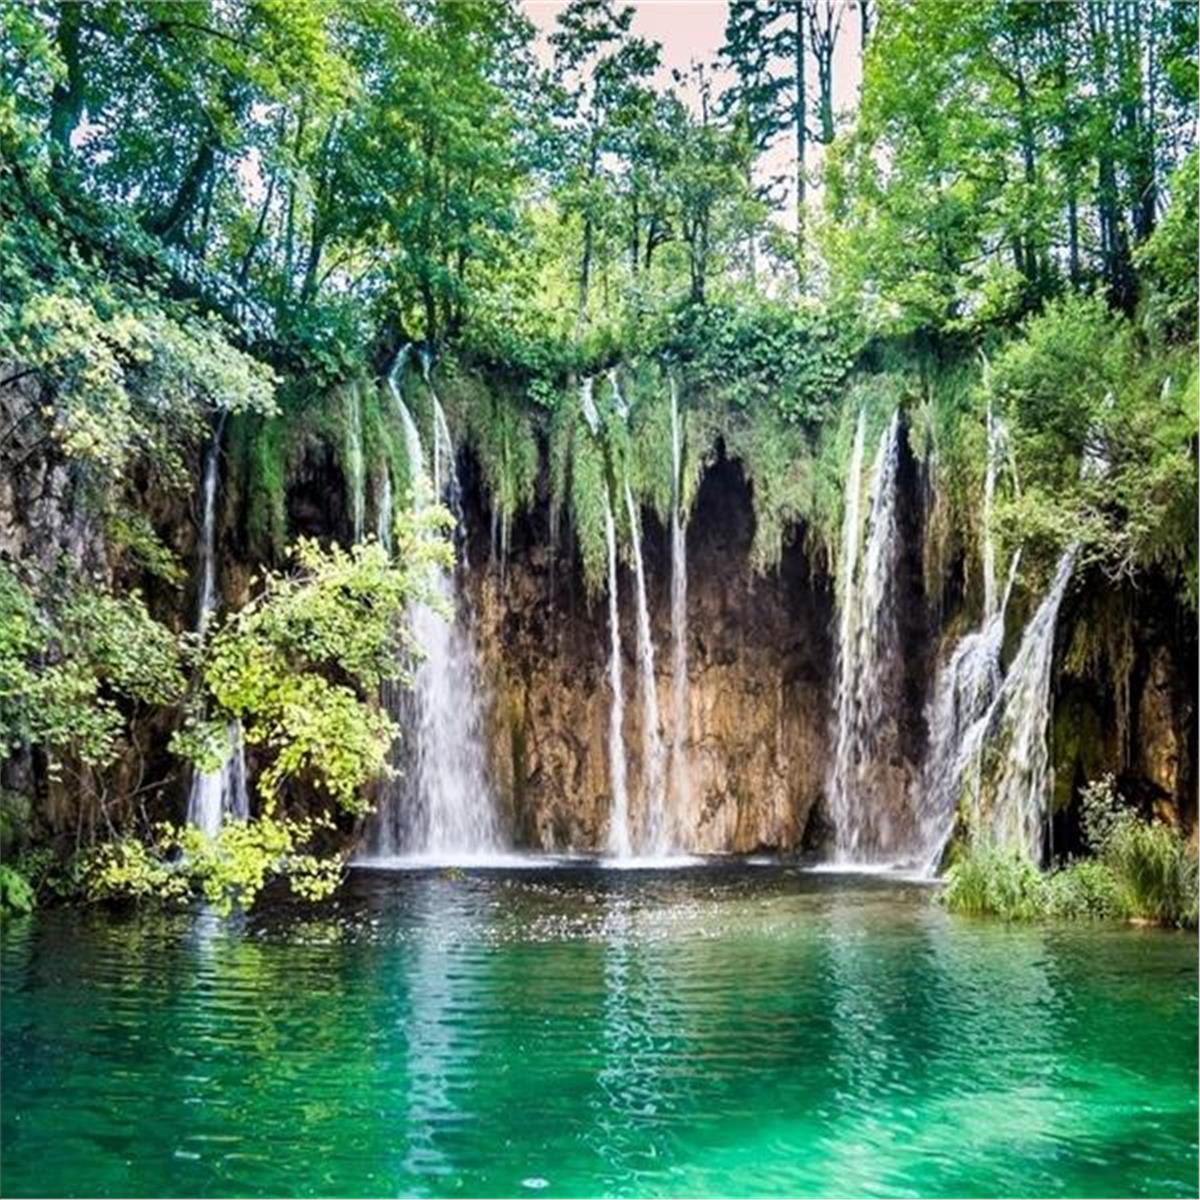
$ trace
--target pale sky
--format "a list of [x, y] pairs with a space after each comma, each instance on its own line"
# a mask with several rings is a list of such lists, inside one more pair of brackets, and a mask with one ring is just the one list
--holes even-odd
[[[662, 45], [662, 65], [655, 80], [661, 87], [671, 86], [673, 68], [686, 72], [694, 60], [713, 65], [723, 44], [728, 5], [726, 0], [632, 0], [635, 11], [632, 32]], [[859, 12], [855, 0], [831, 0], [842, 12], [841, 31], [834, 57], [834, 98], [836, 110], [842, 115], [854, 109], [861, 75], [859, 52], [861, 36]], [[537, 54], [547, 66], [552, 58], [546, 38], [554, 29], [557, 15], [566, 5], [566, 0], [521, 0], [522, 7], [539, 32]], [[795, 163], [794, 136], [785, 134], [762, 160], [759, 168], [764, 178], [773, 174], [792, 178]], [[807, 72], [810, 100], [815, 96], [816, 65], [810, 60]], [[810, 171], [819, 164], [822, 147], [810, 144], [808, 159]], [[722, 73], [714, 72], [717, 93], [722, 87]]]

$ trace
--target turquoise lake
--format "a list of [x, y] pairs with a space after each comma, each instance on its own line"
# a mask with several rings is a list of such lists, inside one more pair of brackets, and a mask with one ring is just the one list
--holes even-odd
[[883, 877], [822, 874], [782, 865], [728, 862], [667, 871], [610, 871], [587, 866], [498, 871], [353, 872], [338, 898], [315, 908], [284, 902], [227, 922], [203, 912], [160, 915], [53, 909], [7, 923], [2, 932], [3, 1195], [598, 1195], [1159, 1196], [1197, 1195], [1197, 943], [1193, 935], [1111, 926], [1020, 927], [950, 916], [936, 904], [934, 888]]

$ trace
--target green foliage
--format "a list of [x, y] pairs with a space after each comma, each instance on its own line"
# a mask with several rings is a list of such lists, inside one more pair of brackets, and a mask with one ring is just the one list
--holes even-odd
[[1178, 169], [1170, 184], [1171, 202], [1157, 228], [1136, 254], [1135, 259], [1147, 286], [1142, 315], [1143, 325], [1155, 340], [1185, 342], [1194, 340], [1199, 319], [1196, 284], [1198, 247], [1200, 243], [1200, 201], [1200, 151], [1193, 150]]
[[506, 555], [513, 521], [516, 515], [531, 506], [535, 496], [539, 465], [539, 449], [529, 412], [516, 401], [499, 392], [484, 389], [475, 395], [466, 412], [468, 433], [478, 458], [489, 503], [498, 519], [501, 555]]
[[39, 608], [34, 592], [0, 564], [0, 748], [7, 754], [23, 743], [35, 744], [47, 752], [53, 770], [69, 761], [100, 767], [110, 764], [119, 753], [125, 722], [122, 704], [170, 705], [181, 698], [185, 685], [181, 667], [181, 649], [174, 634], [150, 616], [138, 590], [123, 596], [77, 586], [66, 591], [54, 606]]
[[977, 847], [956, 859], [946, 873], [946, 883], [941, 895], [942, 901], [950, 911], [972, 916], [997, 916], [1009, 921], [1034, 920], [1045, 915], [1044, 879], [1036, 867], [1019, 853], [996, 848]]
[[602, 446], [584, 425], [576, 429], [570, 475], [571, 503], [572, 518], [582, 564], [584, 580], [588, 594], [593, 597], [602, 593], [606, 585], [608, 566], [606, 526], [606, 511], [611, 505], [607, 467]]
[[1122, 805], [1111, 774], [1089, 784], [1081, 798], [1084, 830], [1090, 846], [1113, 874], [1123, 902], [1132, 917], [1158, 923], [1195, 926], [1197, 921], [1197, 862], [1194, 850], [1177, 830], [1159, 821], [1143, 821]]
[[1117, 876], [1106, 862], [1086, 858], [1071, 863], [1045, 877], [1043, 904], [1046, 916], [1056, 919], [1072, 920], [1080, 919], [1119, 920], [1127, 919], [1131, 912]]
[[1023, 490], [997, 513], [1010, 544], [1025, 543], [1028, 554], [1047, 564], [1070, 542], [1080, 541], [1085, 559], [1097, 563], [1114, 579], [1133, 577], [1155, 566], [1177, 582], [1195, 604], [1196, 502], [1194, 447], [1198, 412], [1185, 384], [1192, 372], [1191, 355], [1143, 357], [1129, 321], [1108, 311], [1098, 298], [1070, 297], [1054, 304], [1025, 323], [1021, 336], [1010, 341], [991, 363], [990, 388], [1000, 411], [1009, 418], [1014, 451], [1021, 470]]
[[665, 341], [668, 353], [686, 364], [691, 387], [731, 407], [755, 411], [768, 405], [775, 406], [784, 423], [813, 430], [831, 415], [858, 349], [853, 322], [832, 312], [761, 301], [747, 303], [684, 307], [668, 328]]
[[1019, 852], [978, 844], [960, 853], [947, 872], [942, 902], [952, 911], [968, 915], [995, 916], [1014, 922], [1044, 919], [1132, 919], [1159, 924], [1195, 927], [1197, 920], [1197, 863], [1194, 850], [1178, 831], [1162, 823], [1144, 821], [1122, 805], [1110, 775], [1088, 785], [1081, 798], [1084, 832], [1095, 857], [1075, 861], [1049, 874], [1044, 875]]
[[[403, 617], [411, 600], [426, 595], [431, 564], [446, 561], [445, 512], [434, 510], [420, 518], [402, 517], [397, 526], [396, 554], [392, 560], [376, 542], [327, 549], [304, 539], [293, 550], [291, 572], [265, 572], [256, 598], [224, 621], [205, 651], [203, 677], [219, 718], [240, 720], [247, 744], [262, 748], [269, 760], [259, 779], [259, 790], [267, 812], [272, 811], [285, 781], [301, 775], [346, 811], [362, 812], [366, 801], [359, 790], [370, 779], [387, 772], [387, 754], [396, 733], [392, 720], [372, 703], [381, 681], [397, 677], [400, 663], [419, 650]], [[196, 747], [195, 739], [174, 743], [180, 752]]]
[[35, 895], [27, 879], [18, 871], [9, 865], [0, 863], [0, 916], [29, 914], [35, 906]]
[[114, 550], [127, 552], [136, 564], [151, 576], [166, 583], [177, 586], [184, 582], [185, 572], [176, 555], [163, 541], [146, 515], [130, 507], [122, 505], [110, 512], [104, 525], [109, 544]]
[[105, 843], [84, 854], [76, 867], [80, 890], [89, 901], [101, 901], [121, 898], [179, 903], [199, 896], [225, 916], [236, 906], [248, 910], [271, 878], [284, 878], [295, 895], [314, 900], [329, 895], [341, 881], [342, 863], [338, 857], [320, 857], [306, 849], [324, 823], [310, 819], [281, 819], [266, 813], [254, 820], [225, 822], [214, 838], [191, 826], [160, 825], [149, 841], [128, 837]]

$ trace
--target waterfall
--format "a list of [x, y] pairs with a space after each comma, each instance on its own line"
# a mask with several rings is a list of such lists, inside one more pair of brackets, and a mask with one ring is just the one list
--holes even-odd
[[[611, 500], [606, 487], [604, 497], [604, 509], [608, 572], [608, 614], [610, 639], [608, 673], [610, 692], [610, 705], [608, 749], [611, 793], [608, 842], [610, 852], [617, 858], [626, 859], [632, 854], [627, 787], [627, 763], [623, 732], [624, 712], [619, 613], [617, 540]], [[594, 397], [594, 378], [586, 377], [581, 381], [580, 396], [581, 412], [593, 436], [599, 436], [601, 425]]]
[[[415, 639], [422, 651], [408, 699], [395, 701], [402, 724], [409, 723], [414, 736], [408, 759], [409, 774], [388, 787], [367, 842], [373, 856], [484, 856], [501, 849], [502, 839], [487, 779], [482, 708], [475, 668], [476, 656], [467, 621], [461, 619], [462, 601], [456, 571], [434, 568], [428, 581], [435, 602], [414, 604], [409, 612]], [[401, 355], [386, 380], [404, 435], [412, 487], [411, 503], [418, 510], [446, 496], [455, 504], [459, 493], [453, 444], [435, 395], [429, 390], [436, 414], [432, 466], [442, 492], [434, 492], [428, 476], [419, 432], [397, 385], [405, 356]]]
[[841, 832], [849, 823], [848, 794], [851, 783], [851, 733], [854, 722], [856, 625], [857, 621], [856, 582], [860, 532], [861, 481], [865, 439], [865, 410], [859, 410], [844, 492], [844, 509], [838, 570], [840, 578], [838, 613], [838, 676], [836, 694], [836, 736], [834, 761], [830, 792], [830, 808], [840, 848]]
[[661, 734], [652, 633], [648, 607], [638, 515], [629, 483], [627, 478], [624, 484], [625, 503], [630, 523], [635, 577], [639, 684], [642, 706], [642, 764], [646, 819], [643, 847], [651, 854], [662, 853], [666, 847], [665, 808], [665, 767], [664, 748]]
[[[645, 825], [640, 847], [651, 854], [660, 853], [665, 849], [665, 753], [661, 733], [652, 632], [648, 605], [638, 512], [626, 472], [623, 482], [624, 500], [629, 523], [634, 568], [639, 688], [642, 705], [642, 766]], [[622, 396], [616, 370], [611, 369], [609, 377], [614, 408], [623, 422], [628, 423], [629, 409]]]
[[[224, 819], [228, 817], [245, 821], [249, 814], [243, 742], [239, 723], [231, 720], [226, 729], [227, 745], [225, 760], [217, 771], [193, 771], [187, 808], [187, 822], [210, 836], [216, 836]], [[218, 422], [204, 460], [201, 485], [202, 517], [199, 545], [200, 563], [196, 621], [196, 632], [203, 634], [212, 615], [218, 609], [216, 542], [217, 498], [220, 464], [220, 447], [225, 417], [223, 412]]]
[[962, 781], [962, 747], [967, 734], [988, 710], [1002, 683], [1001, 656], [1005, 630], [1005, 618], [1020, 559], [1020, 551], [1014, 553], [1002, 601], [980, 628], [962, 637], [941, 673], [927, 715], [930, 743], [923, 775], [923, 810], [919, 824], [917, 855], [926, 876], [937, 871], [954, 828]]
[[609, 850], [618, 858], [629, 858], [631, 847], [626, 779], [627, 773], [623, 729], [624, 707], [622, 679], [617, 580], [617, 555], [616, 534], [611, 504], [606, 493], [605, 498], [605, 526], [608, 566], [608, 607], [610, 632], [609, 679], [611, 696], [610, 703], [609, 756], [612, 795], [609, 835]]
[[[1060, 558], [1052, 584], [1026, 627], [1019, 648], [1001, 686], [985, 713], [966, 732], [955, 766], [956, 794], [966, 790], [971, 799], [973, 835], [996, 845], [1019, 848], [1035, 862], [1040, 862], [1047, 805], [1049, 754], [1046, 734], [1050, 715], [1053, 654], [1059, 609], [1074, 568], [1079, 546], [1072, 543]], [[999, 750], [993, 757], [998, 765], [985, 797], [983, 751], [986, 746]]]
[[346, 450], [346, 470], [349, 492], [353, 540], [356, 544], [362, 540], [365, 522], [365, 477], [362, 439], [361, 400], [358, 388], [351, 388], [346, 393], [347, 403]]
[[671, 544], [672, 549], [671, 605], [672, 655], [672, 799], [677, 822], [690, 807], [690, 774], [687, 755], [688, 713], [688, 673], [686, 616], [687, 612], [687, 582], [686, 533], [682, 510], [682, 437], [676, 384], [673, 376], [670, 381], [673, 479]]
[[841, 862], [876, 858], [894, 849], [895, 835], [888, 813], [876, 802], [869, 775], [877, 757], [878, 736], [888, 717], [886, 710], [887, 675], [899, 653], [893, 595], [897, 536], [896, 485], [901, 429], [897, 410], [884, 431], [873, 463], [865, 550], [859, 560], [861, 478], [864, 443], [864, 417], [860, 411], [849, 468], [842, 538], [842, 589], [839, 622], [839, 673], [837, 697], [837, 734], [831, 798], [836, 831], [836, 856]]
[[987, 412], [987, 449], [982, 518], [982, 562], [984, 593], [984, 617], [980, 628], [962, 637], [945, 667], [941, 670], [927, 714], [930, 742], [923, 775], [923, 809], [919, 820], [917, 854], [926, 875], [935, 873], [953, 831], [962, 778], [959, 763], [964, 737], [990, 706], [1002, 682], [1001, 660], [1007, 608], [1020, 560], [1019, 549], [1012, 557], [1003, 598], [997, 603], [994, 540], [992, 529], [996, 482], [1004, 440], [1003, 424], [994, 415], [989, 397]]
[[380, 472], [376, 504], [376, 533], [381, 546], [390, 554], [393, 541], [393, 491], [390, 470], [388, 464], [384, 463]]

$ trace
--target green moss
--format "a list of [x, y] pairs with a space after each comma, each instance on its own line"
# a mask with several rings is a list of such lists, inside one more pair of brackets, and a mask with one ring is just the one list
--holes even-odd
[[608, 475], [603, 451], [597, 440], [585, 431], [580, 431], [574, 442], [570, 480], [572, 513], [582, 566], [586, 591], [591, 598], [604, 591], [607, 574], [607, 541], [605, 529], [605, 508], [608, 501]]
[[290, 451], [292, 440], [288, 420], [282, 416], [264, 419], [251, 418], [253, 431], [248, 442], [245, 487], [247, 536], [254, 556], [269, 561], [280, 561], [284, 555], [288, 539], [286, 507], [286, 493]]

